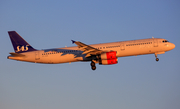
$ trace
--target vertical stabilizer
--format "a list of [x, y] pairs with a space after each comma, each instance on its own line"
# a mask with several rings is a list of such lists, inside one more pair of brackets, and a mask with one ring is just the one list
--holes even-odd
[[36, 51], [36, 49], [35, 49], [29, 44], [15, 31], [8, 31], [9, 36], [11, 40], [12, 44], [14, 48], [14, 51], [17, 53], [19, 53], [31, 51]]

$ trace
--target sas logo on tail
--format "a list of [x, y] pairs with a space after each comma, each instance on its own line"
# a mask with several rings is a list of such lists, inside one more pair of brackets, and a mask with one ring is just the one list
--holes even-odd
[[25, 45], [27, 46], [17, 46], [17, 51], [15, 52], [24, 51], [28, 51], [28, 46], [30, 45]]

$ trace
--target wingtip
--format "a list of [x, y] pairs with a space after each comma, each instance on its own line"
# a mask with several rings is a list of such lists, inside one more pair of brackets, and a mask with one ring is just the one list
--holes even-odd
[[72, 43], [73, 44], [77, 41], [72, 40], [71, 39]]

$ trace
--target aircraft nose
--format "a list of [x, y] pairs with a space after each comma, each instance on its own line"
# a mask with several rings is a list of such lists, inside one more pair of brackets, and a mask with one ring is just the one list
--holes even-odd
[[171, 46], [173, 50], [175, 48], [175, 44], [172, 43]]
[[168, 45], [170, 50], [171, 50], [175, 48], [175, 44], [171, 43], [169, 44]]
[[175, 48], [175, 44], [171, 43], [167, 43], [169, 44], [165, 44], [168, 50], [171, 50]]

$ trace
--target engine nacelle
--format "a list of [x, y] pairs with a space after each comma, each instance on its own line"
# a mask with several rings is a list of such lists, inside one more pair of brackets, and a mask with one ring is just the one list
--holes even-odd
[[118, 63], [118, 59], [116, 58], [117, 59], [104, 60], [100, 60], [99, 63], [101, 65], [108, 65], [117, 64]]
[[116, 55], [116, 51], [110, 51], [112, 52], [107, 52], [100, 55], [99, 58], [103, 60], [107, 60], [116, 59], [117, 58]]
[[116, 51], [110, 51], [112, 52], [107, 52], [100, 55], [99, 58], [99, 64], [102, 65], [106, 65], [117, 64], [118, 62], [118, 60], [116, 56]]

